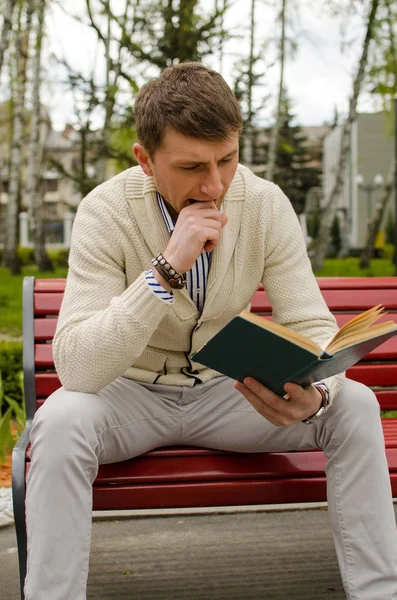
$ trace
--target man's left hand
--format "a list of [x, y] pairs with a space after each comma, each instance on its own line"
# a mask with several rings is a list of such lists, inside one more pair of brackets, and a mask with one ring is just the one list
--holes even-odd
[[269, 421], [276, 426], [287, 426], [300, 422], [316, 413], [321, 406], [322, 398], [320, 391], [312, 385], [310, 385], [304, 388], [294, 383], [285, 383], [284, 390], [289, 397], [286, 399], [274, 393], [253, 378], [245, 378], [244, 383], [236, 382], [233, 386], [245, 396], [245, 397], [259, 413]]

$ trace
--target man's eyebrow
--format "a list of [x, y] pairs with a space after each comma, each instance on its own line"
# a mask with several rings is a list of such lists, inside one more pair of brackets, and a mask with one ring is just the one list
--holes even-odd
[[[184, 158], [179, 158], [181, 159], [176, 159], [174, 162], [178, 164], [189, 165], [202, 165], [204, 166], [210, 164], [207, 162], [205, 162], [197, 160], [188, 160]], [[234, 150], [230, 152], [221, 158], [220, 161], [225, 160], [232, 157], [233, 156], [238, 152], [238, 149], [234, 149]]]

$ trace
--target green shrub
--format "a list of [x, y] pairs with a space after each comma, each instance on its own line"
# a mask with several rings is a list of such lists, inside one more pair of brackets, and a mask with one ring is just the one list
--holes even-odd
[[35, 260], [34, 259], [34, 252], [33, 248], [23, 248], [19, 247], [18, 250], [18, 255], [20, 259], [21, 263], [22, 266], [26, 266], [34, 264]]
[[52, 262], [54, 267], [57, 268], [67, 268], [68, 266], [68, 261], [69, 249], [63, 249], [61, 250], [50, 250], [48, 251], [48, 255]]
[[[34, 264], [34, 255], [33, 248], [24, 248], [18, 247], [17, 251], [19, 258], [21, 262], [21, 266], [25, 266]], [[3, 253], [3, 248], [0, 248], [0, 264], [2, 263]]]
[[23, 396], [20, 381], [20, 373], [22, 370], [22, 342], [0, 342], [0, 371], [2, 375], [4, 394], [15, 401], [21, 406], [23, 402]]
[[[20, 434], [23, 430], [26, 422], [24, 399], [21, 405], [13, 398], [7, 395], [4, 388], [2, 374], [0, 369], [0, 407], [1, 411], [0, 422], [0, 464], [5, 461], [7, 452], [12, 450]], [[17, 378], [21, 394], [23, 394], [23, 372], [19, 371]]]
[[[54, 250], [47, 250], [47, 253], [52, 262], [54, 267], [59, 267], [63, 268], [68, 267], [68, 262], [69, 249], [65, 248], [66, 249]], [[33, 248], [24, 248], [19, 247], [17, 251], [21, 262], [21, 266], [25, 267], [35, 265], [34, 251]], [[3, 250], [4, 249], [0, 248], [0, 265], [2, 262], [3, 254]]]

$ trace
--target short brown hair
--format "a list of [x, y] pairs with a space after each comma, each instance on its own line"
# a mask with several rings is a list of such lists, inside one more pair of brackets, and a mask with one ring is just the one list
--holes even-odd
[[135, 117], [138, 140], [151, 155], [160, 147], [167, 127], [186, 136], [214, 141], [226, 139], [232, 131], [242, 132], [242, 119], [239, 105], [232, 91], [220, 74], [196, 62], [185, 62], [165, 69], [159, 78], [154, 79], [143, 86], [136, 97], [135, 108]]

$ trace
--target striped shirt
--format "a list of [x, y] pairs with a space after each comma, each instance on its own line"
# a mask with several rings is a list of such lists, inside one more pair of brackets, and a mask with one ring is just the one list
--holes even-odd
[[[185, 274], [186, 286], [189, 294], [192, 300], [196, 305], [198, 310], [201, 312], [203, 308], [205, 299], [208, 274], [211, 262], [211, 253], [207, 252], [204, 249], [201, 254], [195, 262], [191, 270]], [[164, 300], [168, 302], [173, 302], [173, 295], [166, 290], [158, 283], [153, 274], [152, 269], [146, 273], [146, 279], [149, 285], [153, 290], [157, 294]], [[169, 233], [172, 234], [175, 224], [168, 211], [163, 198], [159, 192], [157, 192], [157, 200]]]

